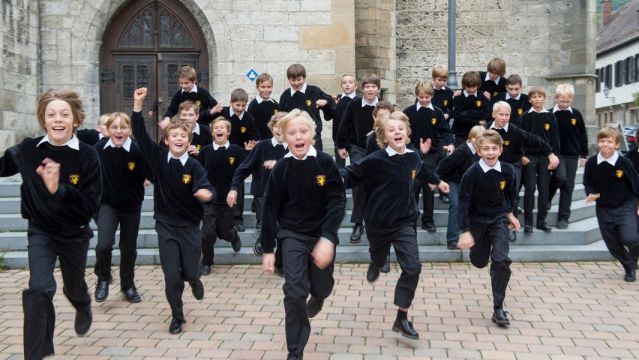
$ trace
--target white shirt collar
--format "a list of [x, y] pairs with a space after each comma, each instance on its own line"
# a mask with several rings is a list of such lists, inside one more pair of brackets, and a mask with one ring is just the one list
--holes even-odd
[[185, 166], [187, 161], [188, 161], [189, 155], [187, 151], [178, 158], [173, 157], [172, 153], [169, 151], [168, 150], [167, 159], [167, 163], [173, 158], [174, 158], [180, 161], [183, 166]]
[[255, 98], [257, 103], [259, 104], [265, 101], [269, 101], [274, 102], [273, 99], [270, 98], [266, 99], [262, 98], [258, 93]]
[[[419, 109], [423, 107], [419, 102], [419, 100], [416, 104], [416, 110], [419, 111]], [[425, 107], [429, 109], [433, 111], [434, 111], [434, 107], [433, 107], [432, 103], [433, 102], [429, 103], [430, 104]]]
[[[564, 111], [562, 110], [557, 106], [559, 105], [555, 105], [552, 111], [553, 113], [559, 111]], [[567, 107], [569, 108], [565, 110], [568, 111], [571, 113], [573, 112], [572, 107]]]
[[476, 149], [472, 143], [473, 142], [467, 141], [467, 144], [469, 148], [470, 149], [472, 154], [475, 155], [476, 153]]
[[[77, 150], [79, 150], [79, 141], [75, 134], [73, 134], [71, 139], [66, 142], [61, 146], [67, 146], [72, 149]], [[39, 147], [42, 143], [47, 142], [51, 143], [47, 134], [41, 140], [35, 147]]]
[[[196, 85], [194, 85], [192, 89], [188, 92], [193, 93], [197, 93], [198, 91], [198, 89]], [[183, 93], [186, 91], [182, 90], [182, 94]]]
[[[403, 155], [401, 154], [400, 154], [389, 146], [386, 146], [385, 150], [389, 156], [390, 157], [397, 155]], [[414, 151], [408, 148], [405, 148], [405, 150], [404, 154], [414, 152]]]
[[[301, 159], [299, 160], [306, 160], [308, 156], [313, 157], [317, 157], [317, 151], [312, 144], [309, 148], [309, 149], [305, 156]], [[290, 151], [283, 157], [286, 158], [293, 157], [293, 158], [297, 160], [297, 159]]]
[[[491, 124], [490, 128], [488, 129], [499, 129], [495, 126], [496, 122], [497, 121], [493, 121]], [[502, 129], [506, 132], [508, 132], [509, 123], [507, 122], [505, 126]]]
[[288, 148], [288, 144], [286, 143], [281, 143], [274, 137], [271, 138], [271, 143], [273, 147], [278, 146], [276, 145], [281, 145], [286, 149]]
[[[130, 137], [127, 137], [127, 138], [121, 147], [125, 149], [128, 152], [130, 152], [130, 149], [132, 141]], [[105, 149], [109, 147], [115, 147], [111, 139], [109, 139], [105, 145], [103, 149]]]
[[230, 146], [230, 142], [228, 140], [226, 143], [222, 145], [218, 145], [217, 143], [213, 142], [213, 148], [214, 150], [218, 150], [220, 147], [224, 147], [228, 150]]
[[100, 132], [98, 132], [98, 136], [99, 140], [103, 139], [105, 136]]
[[496, 84], [498, 84], [501, 77], [498, 76], [497, 79], [493, 80], [490, 79], [490, 75], [487, 71], [486, 74], [484, 81], [492, 81]]
[[341, 98], [345, 98], [347, 97], [353, 99], [355, 96], [356, 98], [356, 93], [354, 90], [352, 93], [348, 94], [343, 92], [341, 96]]
[[192, 132], [198, 135], [200, 135], [200, 127], [199, 122], [198, 124], [196, 121], [195, 126]]
[[434, 86], [434, 83], [433, 86], [434, 90], [446, 90], [446, 86], [444, 85], [442, 85], [440, 89], [436, 89]]
[[492, 169], [497, 170], [495, 171], [501, 172], [501, 166], [500, 161], [497, 161], [494, 167], [490, 167], [489, 165], [485, 163], [483, 159], [480, 159], [479, 162], [480, 167], [481, 167], [484, 172], [485, 173]]
[[[298, 91], [305, 94], [307, 88], [307, 84], [305, 82], [304, 84], [300, 90]], [[294, 95], [296, 91], [291, 87], [290, 90], [291, 97], [292, 96]]]
[[518, 94], [517, 97], [513, 98], [510, 96], [508, 92], [506, 92], [505, 99], [507, 100], [511, 99], [520, 100], [521, 96], [521, 93]]
[[[546, 113], [549, 111], [544, 108], [541, 109], [543, 110], [538, 113]], [[531, 107], [528, 112], [529, 113], [535, 112], [534, 108], [532, 107]]]
[[374, 102], [369, 103], [366, 101], [364, 96], [362, 96], [362, 102], [361, 107], [363, 107], [367, 105], [372, 106], [376, 106], [376, 105], [378, 102], [379, 101], [377, 97], [372, 101]]
[[[467, 97], [471, 96], [466, 90], [463, 90], [463, 93], [465, 97]], [[472, 95], [473, 96], [477, 97], [477, 93], [476, 93]]]
[[[234, 112], [232, 107], [230, 105], [229, 107], [229, 111], [230, 117], [234, 117], [232, 116], [235, 115], [235, 112]], [[242, 120], [245, 112], [244, 110], [238, 117], [241, 121]]]
[[597, 157], [597, 163], [598, 165], [602, 163], [603, 162], [607, 162], [612, 165], [614, 166], [616, 163], [619, 157], [619, 154], [616, 150], [615, 152], [610, 158], [606, 159], [601, 155], [601, 152], [598, 152]]

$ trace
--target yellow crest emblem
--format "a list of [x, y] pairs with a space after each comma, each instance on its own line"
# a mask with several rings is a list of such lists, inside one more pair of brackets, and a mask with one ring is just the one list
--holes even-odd
[[200, 151], [201, 147], [201, 145], [200, 144], [196, 144], [195, 146], [198, 152]]
[[505, 180], [501, 180], [499, 186], [500, 186], [500, 190], [504, 190], [506, 186], [506, 182]]
[[235, 157], [229, 157], [229, 162], [231, 166], [233, 165], [235, 161]]
[[130, 171], [133, 171], [135, 169], [136, 165], [136, 163], [134, 162], [128, 162], [127, 166]]
[[240, 130], [243, 135], [246, 131], [247, 130], [246, 127], [242, 126], [240, 129]]
[[544, 126], [545, 131], [548, 131], [550, 129], [550, 125], [549, 123], [545, 123]]
[[316, 177], [316, 181], [319, 186], [321, 187], [325, 185], [326, 183], [326, 179], [325, 175], [317, 175]]
[[198, 107], [201, 107], [201, 100], [198, 100], [195, 102]]
[[493, 92], [493, 97], [498, 95], [498, 92], [496, 91]]
[[69, 173], [68, 178], [69, 183], [74, 184], [72, 185], [77, 185], [79, 181], [80, 175], [78, 174], [70, 174]]
[[412, 179], [414, 180], [416, 176], [416, 170], [411, 170], [411, 179]]
[[571, 118], [571, 125], [575, 126], [577, 121], [576, 118]]
[[504, 146], [508, 146], [510, 143], [510, 141], [508, 140], [504, 140], [503, 143]]
[[622, 178], [624, 173], [623, 170], [616, 170], [616, 173], [615, 174], [617, 178]]
[[446, 106], [448, 105], [448, 100], [446, 99], [443, 100], [443, 105]]
[[190, 174], [183, 174], [182, 178], [182, 182], [185, 184], [189, 184], [190, 183], [192, 178]]
[[306, 105], [306, 106], [310, 107], [312, 102], [310, 101], [312, 100], [308, 99], [305, 101]]
[[476, 107], [479, 108], [482, 106], [482, 101], [480, 100], [476, 100]]
[[431, 121], [432, 125], [436, 125], [437, 124], [437, 120], [436, 118], [432, 118]]
[[523, 113], [523, 109], [522, 108], [518, 108], [517, 110], [517, 114], [520, 115], [524, 114]]

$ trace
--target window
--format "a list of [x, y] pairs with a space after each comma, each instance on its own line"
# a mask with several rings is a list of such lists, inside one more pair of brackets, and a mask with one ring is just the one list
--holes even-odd
[[602, 73], [601, 68], [597, 68], [595, 72], [595, 74], [597, 77], [596, 82], [595, 80], [596, 86], [596, 91], [597, 93], [601, 91], [601, 89]]
[[614, 83], [615, 87], [619, 87], [623, 86], [625, 74], [624, 67], [624, 61], [622, 60], [623, 61], [618, 61], [615, 63], [614, 70]]
[[612, 89], [612, 65], [607, 65], [605, 68], [603, 76], [606, 87], [610, 89], [611, 87]]
[[636, 69], [635, 66], [635, 61], [634, 57], [629, 57], [625, 59], [624, 63], [625, 71], [624, 84], [630, 84], [634, 82]]

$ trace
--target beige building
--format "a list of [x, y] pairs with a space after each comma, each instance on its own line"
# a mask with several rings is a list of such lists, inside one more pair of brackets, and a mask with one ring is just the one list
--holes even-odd
[[[267, 72], [275, 76], [275, 98], [287, 87], [285, 71], [289, 64], [299, 62], [307, 67], [308, 81], [335, 95], [339, 91], [340, 74], [352, 71], [359, 76], [373, 71], [382, 77], [383, 97], [403, 107], [413, 102], [412, 89], [417, 80], [429, 78], [432, 65], [447, 62], [447, 36], [448, 2], [440, 0], [254, 0], [4, 0], [2, 4], [0, 54], [0, 150], [25, 137], [39, 134], [34, 112], [38, 95], [48, 88], [71, 87], [83, 93], [88, 116], [86, 127], [94, 126], [100, 113], [117, 110], [130, 111], [131, 93], [136, 86], [149, 86], [152, 98], [158, 98], [161, 112], [176, 89], [175, 68], [188, 62], [199, 68], [199, 82], [223, 103], [227, 103], [231, 89], [241, 86], [254, 95], [254, 84], [246, 77], [247, 71]], [[594, 125], [595, 63], [595, 0], [567, 1], [500, 1], [457, 1], [457, 71], [482, 70], [489, 59], [496, 56], [504, 58], [508, 65], [507, 73], [520, 73], [526, 86], [541, 85], [551, 91], [560, 82], [572, 82], [577, 88], [576, 107], [581, 109], [590, 125]]]

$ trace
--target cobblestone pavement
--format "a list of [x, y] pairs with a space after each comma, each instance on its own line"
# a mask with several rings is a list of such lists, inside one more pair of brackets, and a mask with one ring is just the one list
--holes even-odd
[[[366, 264], [340, 264], [335, 269], [336, 284], [334, 293], [326, 302], [323, 310], [312, 322], [312, 331], [304, 359], [419, 359], [442, 358], [491, 359], [597, 359], [639, 358], [639, 283], [627, 283], [622, 280], [623, 272], [615, 263], [596, 263], [535, 263], [513, 264], [513, 274], [505, 302], [513, 324], [506, 330], [491, 323], [492, 308], [488, 269], [473, 269], [466, 263], [423, 263], [420, 287], [409, 315], [421, 337], [418, 341], [406, 339], [391, 331], [396, 309], [392, 302], [394, 286], [400, 272], [396, 263], [390, 274], [383, 274], [373, 286], [365, 281]], [[143, 266], [136, 269], [137, 285], [143, 297], [143, 303], [130, 304], [123, 301], [116, 281], [110, 286], [111, 294], [106, 302], [93, 306], [94, 323], [86, 337], [76, 337], [73, 328], [74, 311], [63, 295], [60, 275], [57, 271], [58, 290], [55, 300], [57, 318], [55, 335], [56, 359], [285, 359], [285, 347], [281, 279], [271, 274], [264, 274], [259, 266], [216, 266], [212, 275], [203, 278], [207, 292], [202, 302], [194, 300], [187, 285], [184, 295], [186, 322], [183, 333], [177, 336], [168, 333], [170, 311], [164, 296], [162, 271], [158, 266]], [[28, 270], [10, 270], [0, 273], [0, 359], [22, 359], [22, 312], [20, 292], [28, 284]], [[95, 283], [95, 277], [91, 272], [87, 277], [92, 295]]]

